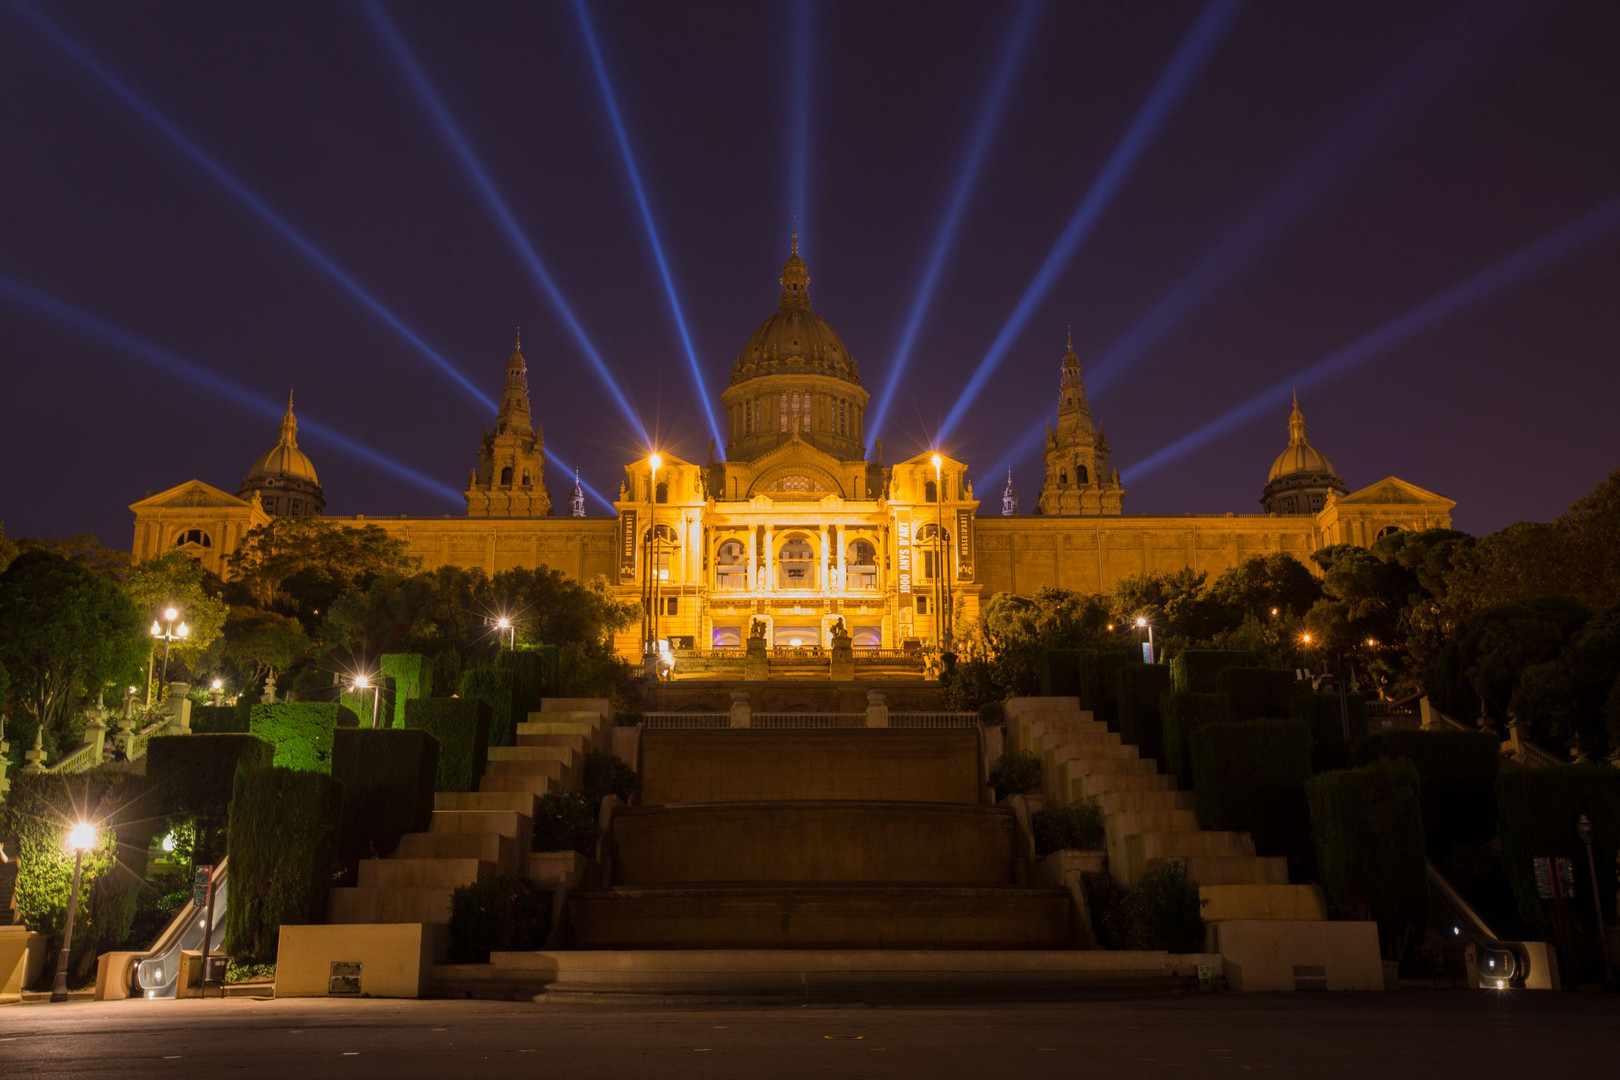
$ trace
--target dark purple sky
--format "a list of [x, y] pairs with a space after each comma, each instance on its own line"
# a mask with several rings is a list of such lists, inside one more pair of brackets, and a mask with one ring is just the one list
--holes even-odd
[[[1277, 188], [1393, 72], [1448, 26], [1465, 28], [1419, 70], [1458, 69], [1385, 109], [1279, 228], [1091, 400], [1124, 468], [1620, 193], [1620, 6], [1610, 1], [1478, 5], [1274, 0], [1247, 5], [1039, 304], [948, 450], [975, 465], [986, 512], [999, 512], [1000, 483], [982, 478], [1054, 400], [1066, 326], [1085, 364], [1107, 352], [1233, 228], [1279, 200]], [[275, 435], [275, 420], [53, 318], [18, 295], [22, 282], [276, 400], [296, 385], [300, 412], [460, 491], [488, 413], [28, 21], [0, 0], [0, 357], [0, 515], [10, 536], [93, 532], [115, 547], [129, 544], [127, 503], [195, 476], [230, 490]], [[1011, 4], [811, 4], [809, 37], [794, 34], [786, 5], [605, 3], [591, 9], [715, 407], [736, 351], [773, 306], [792, 213], [799, 212], [816, 305], [846, 340], [878, 395], [1014, 13]], [[51, 3], [47, 16], [185, 132], [493, 398], [519, 324], [547, 443], [610, 498], [638, 442], [358, 6], [284, 3]], [[1477, 532], [1554, 515], [1620, 464], [1620, 232], [1616, 232], [1303, 394], [1311, 434], [1353, 489], [1392, 473], [1458, 500], [1457, 525]], [[701, 460], [708, 432], [572, 5], [404, 3], [386, 8], [603, 356], [664, 446]], [[1047, 3], [1020, 64], [883, 436], [890, 462], [925, 447], [1202, 9], [1199, 3]], [[1128, 484], [1130, 513], [1255, 512], [1269, 463], [1286, 442], [1286, 405]], [[333, 513], [460, 514], [456, 503], [305, 434]], [[807, 47], [810, 67], [807, 198], [792, 206], [793, 53]], [[1033, 454], [1016, 465], [1026, 511], [1040, 485]], [[549, 470], [553, 500], [565, 500], [569, 481]]]

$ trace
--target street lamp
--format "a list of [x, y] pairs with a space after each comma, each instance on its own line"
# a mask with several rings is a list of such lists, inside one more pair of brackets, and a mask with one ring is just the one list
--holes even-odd
[[1582, 840], [1586, 851], [1594, 901], [1594, 908], [1598, 925], [1598, 944], [1603, 957], [1605, 973], [1605, 985], [1612, 988], [1616, 983], [1616, 975], [1609, 952], [1602, 906], [1596, 873], [1592, 842], [1593, 826], [1588, 817], [1583, 813], [1578, 820], [1576, 827], [1578, 834]]
[[79, 895], [83, 854], [94, 848], [98, 841], [96, 830], [91, 824], [81, 821], [70, 829], [67, 839], [69, 848], [74, 852], [75, 862], [63, 939], [57, 961], [54, 983], [50, 998], [51, 1003], [68, 1000], [67, 976], [77, 904]]
[[[150, 634], [154, 639], [163, 641], [164, 645], [161, 682], [167, 684], [167, 667], [171, 642], [185, 639], [189, 634], [189, 629], [184, 622], [180, 621], [180, 611], [172, 606], [165, 609], [161, 622], [155, 619], [150, 629]], [[149, 707], [152, 703], [152, 677], [153, 655], [149, 651], [149, 665], [147, 703]]]
[[355, 676], [350, 689], [356, 692], [363, 692], [369, 688], [373, 693], [373, 714], [372, 729], [379, 727], [380, 713], [380, 683], [374, 684], [367, 675], [362, 673]]
[[509, 651], [515, 651], [515, 625], [509, 617], [502, 615], [493, 622], [496, 629], [507, 637]]
[[1155, 662], [1155, 655], [1153, 629], [1150, 621], [1144, 616], [1138, 616], [1135, 621], [1137, 628], [1146, 630], [1148, 641], [1148, 654], [1147, 661], [1150, 665]]

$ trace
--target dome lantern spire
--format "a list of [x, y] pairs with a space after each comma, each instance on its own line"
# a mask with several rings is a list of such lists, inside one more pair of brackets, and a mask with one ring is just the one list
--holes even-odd
[[781, 289], [779, 309], [784, 311], [795, 308], [807, 310], [811, 307], [809, 286], [811, 281], [806, 264], [799, 254], [796, 228], [791, 234], [790, 247], [790, 254], [784, 265], [780, 281]]

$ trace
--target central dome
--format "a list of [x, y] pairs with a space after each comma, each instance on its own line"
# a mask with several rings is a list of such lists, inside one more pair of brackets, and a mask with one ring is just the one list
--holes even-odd
[[807, 373], [830, 376], [860, 385], [858, 367], [841, 338], [824, 319], [811, 310], [808, 269], [798, 253], [795, 233], [790, 255], [784, 265], [778, 311], [767, 318], [754, 332], [735, 361], [731, 378], [731, 385], [766, 375]]

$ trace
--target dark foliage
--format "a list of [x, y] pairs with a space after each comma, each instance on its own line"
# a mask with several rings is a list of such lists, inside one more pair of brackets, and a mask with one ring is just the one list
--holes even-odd
[[1286, 717], [1290, 715], [1291, 703], [1299, 685], [1292, 671], [1259, 667], [1233, 667], [1221, 670], [1216, 674], [1215, 683], [1216, 691], [1228, 697], [1234, 720], [1242, 721]]
[[1175, 777], [1183, 790], [1191, 790], [1193, 781], [1192, 763], [1189, 739], [1194, 730], [1209, 724], [1230, 722], [1232, 718], [1226, 695], [1211, 693], [1195, 693], [1172, 690], [1161, 697], [1164, 752], [1164, 772]]
[[1367, 724], [1365, 698], [1359, 693], [1346, 694], [1344, 705], [1348, 712], [1350, 740], [1347, 745], [1344, 732], [1344, 717], [1339, 696], [1336, 692], [1312, 693], [1307, 690], [1295, 694], [1290, 705], [1290, 717], [1306, 722], [1311, 732], [1313, 768], [1318, 773], [1349, 767], [1350, 762], [1350, 746], [1367, 735]]
[[242, 772], [238, 778], [229, 816], [230, 898], [226, 918], [225, 949], [239, 961], [275, 962], [281, 925], [324, 922], [328, 890], [338, 869], [339, 832], [343, 806], [343, 787], [324, 772], [274, 767]]
[[1381, 944], [1385, 956], [1397, 959], [1427, 919], [1428, 889], [1418, 772], [1411, 762], [1403, 760], [1382, 760], [1357, 769], [1324, 773], [1307, 782], [1311, 824], [1323, 889], [1334, 917], [1377, 921]]
[[1007, 751], [989, 774], [989, 786], [993, 788], [998, 800], [1014, 794], [1032, 794], [1040, 791], [1042, 782], [1042, 762], [1035, 755], [1019, 751]]
[[490, 709], [486, 701], [469, 698], [420, 698], [406, 701], [406, 729], [429, 733], [439, 744], [435, 790], [446, 792], [474, 791], [486, 768], [489, 737]]
[[1257, 658], [1250, 652], [1231, 650], [1198, 650], [1188, 649], [1174, 657], [1169, 664], [1172, 688], [1178, 692], [1213, 693], [1217, 691], [1216, 677], [1219, 672], [1228, 668], [1257, 666]]
[[1117, 696], [1120, 734], [1123, 742], [1138, 747], [1142, 757], [1164, 762], [1164, 754], [1161, 699], [1170, 689], [1170, 675], [1167, 665], [1128, 664], [1118, 669], [1116, 674], [1119, 684]]
[[1411, 760], [1418, 770], [1427, 847], [1430, 857], [1440, 862], [1453, 845], [1487, 842], [1495, 836], [1497, 818], [1495, 788], [1501, 762], [1498, 739], [1486, 732], [1394, 730], [1374, 733], [1354, 743], [1353, 760], [1358, 767], [1386, 757]]
[[539, 852], [574, 851], [591, 858], [595, 858], [597, 840], [600, 834], [597, 818], [585, 796], [577, 793], [548, 793], [537, 798], [534, 817], [532, 850]]
[[402, 835], [427, 830], [432, 813], [439, 754], [439, 742], [425, 730], [374, 729], [340, 729], [336, 732], [331, 776], [343, 785], [345, 796], [339, 855], [345, 867], [354, 867], [360, 859], [388, 856], [397, 846]]
[[1099, 804], [1091, 800], [1084, 800], [1070, 806], [1044, 809], [1031, 816], [1030, 824], [1034, 839], [1037, 856], [1044, 856], [1058, 850], [1101, 850], [1104, 846], [1104, 816]]
[[1080, 679], [1079, 666], [1081, 654], [1090, 650], [1070, 649], [1047, 649], [1039, 655], [1037, 674], [1040, 696], [1053, 697], [1080, 697]]
[[1193, 777], [1199, 823], [1204, 829], [1248, 832], [1253, 836], [1258, 854], [1265, 856], [1287, 856], [1296, 867], [1308, 863], [1313, 849], [1304, 784], [1312, 774], [1309, 733], [1303, 722], [1267, 719], [1245, 722], [1212, 724], [1199, 728], [1190, 738]]
[[586, 754], [583, 764], [583, 794], [594, 814], [599, 812], [602, 801], [610, 794], [618, 797], [621, 802], [628, 804], [639, 788], [639, 777], [624, 761], [612, 755], [593, 750]]
[[512, 671], [490, 666], [480, 666], [465, 670], [462, 676], [460, 696], [464, 699], [474, 699], [488, 703], [490, 710], [488, 741], [490, 746], [509, 746], [514, 745], [517, 725], [524, 718], [518, 700]]
[[458, 887], [452, 897], [449, 958], [452, 963], [471, 964], [489, 963], [491, 952], [530, 951], [542, 949], [549, 931], [553, 894], [538, 889], [523, 877], [491, 877]]

